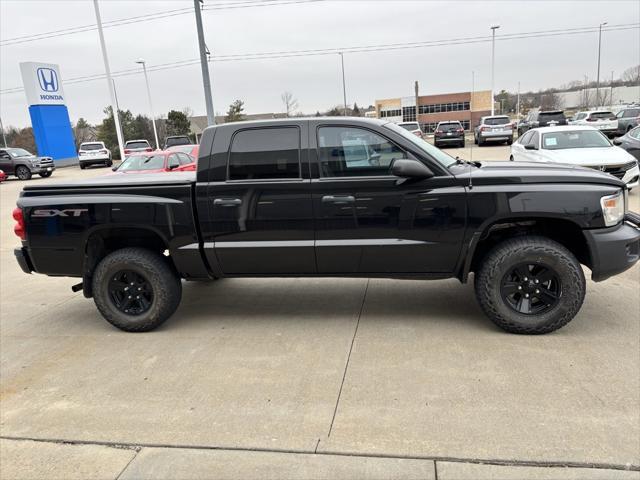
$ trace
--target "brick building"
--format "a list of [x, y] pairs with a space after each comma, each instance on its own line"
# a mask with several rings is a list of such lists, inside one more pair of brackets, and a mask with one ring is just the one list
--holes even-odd
[[459, 120], [467, 131], [479, 123], [480, 117], [491, 114], [491, 91], [477, 91], [421, 96], [417, 96], [417, 106], [415, 96], [388, 99], [376, 100], [375, 104], [377, 117], [395, 122], [418, 121], [423, 131], [428, 132], [433, 132], [438, 122], [452, 120]]

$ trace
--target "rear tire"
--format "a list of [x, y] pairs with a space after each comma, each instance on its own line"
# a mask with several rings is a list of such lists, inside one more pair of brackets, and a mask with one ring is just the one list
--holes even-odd
[[510, 155], [509, 160], [510, 161], [514, 161], [514, 159], [513, 155]]
[[86, 168], [86, 165], [82, 164], [84, 163], [79, 163], [79, 166], [81, 170]]
[[475, 290], [478, 301], [485, 314], [498, 326], [507, 332], [521, 334], [543, 334], [557, 330], [571, 321], [581, 308], [585, 294], [585, 279], [581, 266], [572, 253], [560, 244], [545, 237], [530, 236], [506, 240], [495, 247], [486, 255], [475, 277]]
[[24, 166], [25, 165], [21, 165], [16, 168], [15, 172], [17, 177], [21, 180], [29, 180], [32, 178], [32, 174], [28, 167]]
[[181, 299], [182, 287], [180, 279], [164, 258], [160, 255], [142, 248], [124, 248], [107, 255], [97, 266], [92, 279], [94, 301], [99, 311], [108, 322], [120, 329], [129, 332], [143, 332], [153, 330], [166, 321], [176, 311]]
[[511, 138], [507, 140], [506, 145], [510, 146], [510, 144], [511, 146], [513, 142], [513, 138]]

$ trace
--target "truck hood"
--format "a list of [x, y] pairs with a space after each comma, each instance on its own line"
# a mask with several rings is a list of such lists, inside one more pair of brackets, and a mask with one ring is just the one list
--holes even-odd
[[488, 161], [490, 162], [482, 162], [480, 167], [465, 165], [456, 165], [451, 168], [452, 173], [458, 178], [468, 180], [470, 175], [473, 185], [520, 184], [545, 183], [577, 183], [596, 184], [623, 187], [624, 183], [612, 175], [588, 168], [563, 164], [539, 162]]
[[615, 146], [611, 147], [589, 148], [558, 150], [542, 150], [545, 160], [579, 166], [621, 165], [635, 160], [636, 159], [620, 147]]

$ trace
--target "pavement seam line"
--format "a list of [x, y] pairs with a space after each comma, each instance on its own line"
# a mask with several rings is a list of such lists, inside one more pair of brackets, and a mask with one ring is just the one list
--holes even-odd
[[[372, 453], [362, 453], [327, 451], [320, 451], [314, 454], [320, 456], [336, 456], [368, 458], [419, 460], [438, 462], [481, 464], [507, 466], [554, 467], [604, 469], [628, 471], [640, 471], [640, 464], [593, 463], [569, 461], [547, 461], [503, 459], [427, 456]], [[15, 441], [30, 441], [44, 443], [79, 445], [94, 445], [125, 449], [140, 450], [144, 448], [182, 449], [189, 450], [230, 451], [272, 453], [282, 453], [298, 455], [314, 455], [312, 450], [276, 449], [270, 448], [193, 445], [151, 443], [138, 443], [116, 442], [93, 440], [77, 440], [10, 436], [0, 435], [0, 439]]]
[[142, 449], [143, 448], [138, 448], [134, 449], [134, 454], [130, 460], [129, 461], [115, 478], [115, 480], [119, 480], [122, 475], [128, 468], [135, 459], [139, 453]]
[[364, 307], [369, 286], [370, 282], [370, 279], [367, 279], [367, 281], [364, 292], [353, 335], [352, 338], [346, 362], [340, 387], [328, 433], [326, 438], [330, 437], [335, 420], [340, 400], [350, 361], [350, 359], [358, 330], [360, 321]]
[[433, 462], [434, 466], [434, 476], [435, 480], [438, 480], [438, 476], [437, 461], [435, 461]]

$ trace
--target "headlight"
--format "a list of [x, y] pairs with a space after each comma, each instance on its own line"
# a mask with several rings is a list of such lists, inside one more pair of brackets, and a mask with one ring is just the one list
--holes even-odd
[[625, 197], [622, 191], [620, 191], [616, 194], [602, 197], [600, 201], [604, 219], [605, 225], [609, 227], [617, 224], [624, 219], [626, 207]]

